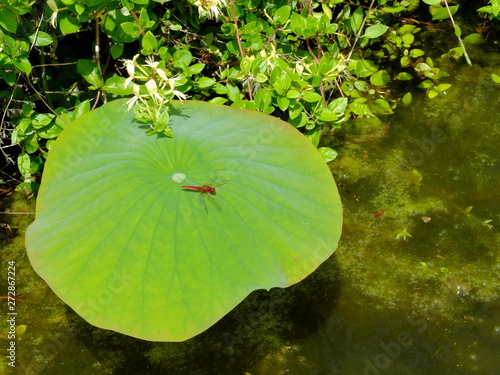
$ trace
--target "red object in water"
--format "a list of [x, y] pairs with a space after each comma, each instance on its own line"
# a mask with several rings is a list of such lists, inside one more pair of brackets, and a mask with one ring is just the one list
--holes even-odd
[[200, 192], [200, 199], [208, 215], [208, 210], [206, 200], [209, 200], [220, 212], [222, 211], [220, 207], [217, 202], [213, 199], [213, 195], [216, 195], [216, 189], [214, 188], [220, 186], [229, 182], [230, 181], [222, 180], [218, 181], [217, 175], [215, 176], [209, 181], [201, 186], [181, 186], [182, 189], [191, 190]]
[[379, 212], [378, 210], [374, 216], [376, 218], [378, 218], [384, 214], [384, 210], [379, 210]]

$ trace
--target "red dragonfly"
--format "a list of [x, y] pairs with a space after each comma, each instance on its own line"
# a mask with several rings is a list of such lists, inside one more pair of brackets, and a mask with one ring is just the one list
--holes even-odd
[[222, 212], [221, 208], [217, 202], [213, 198], [214, 195], [216, 195], [216, 189], [214, 188], [230, 182], [225, 180], [218, 180], [218, 176], [214, 176], [210, 181], [201, 186], [180, 186], [180, 188], [189, 190], [198, 191], [200, 192], [200, 200], [208, 215], [208, 210], [206, 201], [209, 200], [219, 212]]

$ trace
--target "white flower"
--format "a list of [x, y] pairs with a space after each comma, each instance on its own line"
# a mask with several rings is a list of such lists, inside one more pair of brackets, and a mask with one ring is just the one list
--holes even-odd
[[129, 111], [134, 105], [138, 100], [143, 100], [141, 95], [140, 94], [140, 85], [136, 84], [134, 84], [133, 88], [134, 96], [125, 103], [129, 106], [127, 106], [127, 111]]
[[175, 90], [176, 84], [177, 81], [181, 79], [178, 77], [173, 77], [175, 78], [170, 78], [166, 81], [170, 89], [168, 91], [175, 96], [180, 100], [186, 100], [187, 98], [187, 96], [185, 94], [178, 90]]
[[58, 11], [55, 11], [51, 16], [49, 20], [49, 23], [53, 26], [51, 27], [55, 28], [57, 27], [57, 23]]
[[152, 97], [156, 96], [158, 90], [157, 87], [156, 83], [152, 78], [145, 83], [145, 85], [149, 93]]
[[163, 69], [159, 68], [155, 70], [157, 71], [156, 72], [161, 79], [165, 82], [167, 82], [168, 81], [168, 77], [166, 73]]
[[187, 98], [187, 96], [183, 93], [177, 90], [174, 90], [173, 92], [174, 96], [176, 96], [179, 100], [183, 101], [181, 100], [186, 100]]
[[125, 66], [128, 74], [130, 78], [134, 78], [135, 74], [135, 66], [132, 61], [133, 60], [126, 60], [125, 62]]
[[158, 66], [159, 62], [155, 62], [153, 57], [151, 56], [147, 56], [145, 60], [146, 65], [147, 65], [155, 70], [156, 70], [157, 66]]
[[140, 97], [140, 85], [136, 84], [134, 84], [133, 89], [134, 94], [136, 97]]
[[198, 8], [198, 10], [201, 17], [204, 13], [208, 13], [207, 16], [209, 18], [217, 18], [221, 13], [220, 7], [226, 7], [227, 5], [227, 0], [198, 0], [194, 3]]

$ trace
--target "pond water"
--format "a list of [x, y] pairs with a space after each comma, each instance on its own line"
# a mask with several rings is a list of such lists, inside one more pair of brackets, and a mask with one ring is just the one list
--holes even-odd
[[[333, 143], [340, 155], [330, 166], [338, 184], [344, 206], [345, 220], [343, 235], [337, 252], [304, 281], [287, 289], [255, 292], [217, 324], [199, 336], [182, 343], [151, 343], [92, 327], [72, 312], [31, 269], [24, 247], [24, 232], [34, 215], [1, 215], [0, 222], [11, 225], [2, 231], [1, 244], [2, 296], [7, 289], [7, 261], [15, 261], [18, 296], [16, 323], [19, 333], [16, 349], [16, 369], [9, 368], [5, 355], [0, 358], [0, 372], [6, 374], [224, 374], [302, 374], [306, 375], [341, 374], [500, 374], [500, 330], [500, 195], [499, 132], [500, 85], [492, 82], [490, 75], [499, 64], [500, 56], [482, 51], [482, 61], [472, 67], [457, 67], [449, 81], [453, 86], [444, 94], [430, 100], [415, 92], [413, 104], [382, 120], [360, 119], [350, 122]], [[14, 192], [0, 211], [34, 212], [34, 201]], [[3, 320], [0, 336], [3, 349], [8, 349], [8, 323]], [[4, 317], [8, 307], [3, 298], [0, 307]]]

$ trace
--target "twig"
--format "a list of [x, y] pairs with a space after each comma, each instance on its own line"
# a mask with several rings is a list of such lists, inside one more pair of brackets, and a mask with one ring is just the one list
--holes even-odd
[[[234, 0], [230, 1], [233, 20], [235, 27], [236, 38], [242, 59], [245, 58], [245, 54], [242, 47], [241, 42], [239, 31], [239, 28], [237, 23], [236, 12], [234, 2]], [[250, 82], [251, 81], [247, 80], [247, 87], [249, 94], [249, 99], [253, 101], [253, 96], [251, 88]]]
[[367, 12], [364, 18], [356, 35], [356, 37], [351, 49], [346, 59], [347, 61], [349, 60], [360, 37], [367, 19], [369, 11], [373, 9], [372, 8], [375, 2], [375, 0], [372, 0], [371, 4], [370, 4]]
[[472, 63], [466, 51], [465, 45], [464, 44], [460, 36], [461, 32], [460, 28], [455, 24], [453, 16], [449, 7], [448, 0], [443, 0], [445, 1], [445, 5], [447, 9], [450, 19], [454, 28], [455, 34], [457, 37], [459, 41], [459, 43], [463, 51], [464, 56], [469, 66], [472, 66]]

